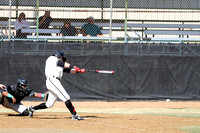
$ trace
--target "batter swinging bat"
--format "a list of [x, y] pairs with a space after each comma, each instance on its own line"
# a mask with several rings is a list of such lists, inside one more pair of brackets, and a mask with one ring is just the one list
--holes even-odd
[[114, 71], [112, 70], [86, 70], [86, 72], [91, 72], [105, 74], [114, 74]]

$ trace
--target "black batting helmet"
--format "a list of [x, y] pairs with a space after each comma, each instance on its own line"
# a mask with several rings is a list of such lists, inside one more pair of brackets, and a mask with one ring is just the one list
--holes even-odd
[[63, 58], [64, 57], [64, 53], [62, 51], [56, 50], [58, 51], [55, 51], [53, 55], [55, 56], [59, 59]]
[[24, 86], [28, 86], [29, 85], [29, 81], [25, 78], [22, 77], [18, 78], [17, 82], [17, 86], [21, 87]]

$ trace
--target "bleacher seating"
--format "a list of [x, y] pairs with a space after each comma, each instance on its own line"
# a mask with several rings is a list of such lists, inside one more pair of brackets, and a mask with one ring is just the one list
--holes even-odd
[[[177, 40], [181, 40], [180, 38], [184, 37], [182, 36], [186, 36], [188, 37], [183, 40], [186, 41], [191, 41], [191, 39], [189, 39], [189, 36], [194, 35], [200, 35], [200, 31], [197, 30], [200, 29], [200, 25], [196, 24], [167, 24], [139, 23], [127, 23], [127, 25], [126, 25], [128, 30], [133, 32], [139, 37], [136, 39], [131, 39], [134, 40], [138, 40], [138, 38], [144, 41], [145, 39], [143, 38], [151, 38], [146, 40], [153, 40], [172, 40], [170, 41]], [[32, 36], [36, 35], [37, 31], [39, 32], [37, 33], [50, 33], [58, 35], [62, 26], [63, 26], [63, 22], [52, 22], [50, 25], [51, 28], [49, 29], [41, 29], [37, 30], [36, 28], [36, 24], [37, 25], [35, 21], [31, 21], [29, 22], [31, 27], [30, 29], [22, 29], [22, 32], [27, 33], [31, 33]], [[115, 22], [114, 22], [111, 26], [109, 22], [105, 23], [96, 22], [98, 23], [94, 23], [102, 28], [102, 33], [105, 34], [110, 34], [110, 29], [108, 28], [112, 27], [112, 30], [119, 31], [124, 31], [125, 29], [125, 24], [120, 22], [119, 23]], [[179, 37], [175, 38], [167, 38], [169, 37], [163, 38], [155, 38], [155, 35], [179, 35]], [[85, 24], [85, 22], [72, 22], [71, 24], [79, 29], [80, 29], [83, 24]], [[0, 26], [2, 27], [8, 27], [9, 23], [8, 21], [0, 21]], [[139, 27], [141, 34], [139, 34], [134, 30], [137, 29], [138, 29]], [[55, 39], [56, 37], [54, 36], [50, 36], [52, 37], [46, 37], [46, 39], [51, 39], [49, 38]], [[75, 38], [80, 39], [82, 38], [82, 36], [78, 36]], [[11, 26], [15, 25], [14, 24], [13, 20], [12, 22], [11, 20]], [[28, 38], [36, 38], [34, 37], [28, 36], [30, 37]], [[2, 33], [2, 29], [4, 28], [0, 28]], [[149, 35], [152, 35], [152, 37], [149, 37]], [[197, 38], [192, 40], [196, 40], [197, 42]], [[60, 38], [57, 36], [58, 40]], [[113, 39], [115, 40], [117, 37]], [[142, 35], [142, 36], [139, 35], [143, 34]], [[108, 36], [107, 40], [109, 38]]]

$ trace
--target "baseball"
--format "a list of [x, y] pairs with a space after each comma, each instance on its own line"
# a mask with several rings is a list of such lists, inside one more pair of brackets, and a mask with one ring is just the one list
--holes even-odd
[[166, 99], [166, 102], [170, 102], [170, 99]]

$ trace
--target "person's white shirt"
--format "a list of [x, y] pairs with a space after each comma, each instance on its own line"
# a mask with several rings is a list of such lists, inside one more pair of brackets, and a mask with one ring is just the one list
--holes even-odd
[[18, 20], [16, 21], [15, 22], [14, 26], [16, 30], [18, 30], [24, 28], [29, 29], [30, 27], [29, 23], [27, 22], [29, 21], [23, 20], [20, 22]]
[[47, 61], [46, 59], [45, 72], [46, 78], [54, 76], [60, 78], [61, 79], [63, 75], [63, 67], [57, 65], [59, 59], [55, 56], [52, 56], [48, 57]]

